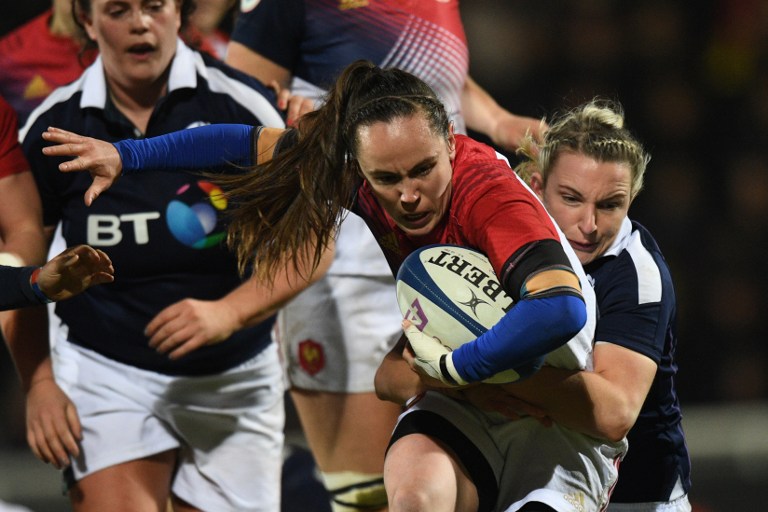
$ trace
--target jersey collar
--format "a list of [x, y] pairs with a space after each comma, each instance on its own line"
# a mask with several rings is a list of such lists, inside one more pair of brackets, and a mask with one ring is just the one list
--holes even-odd
[[[176, 53], [171, 63], [168, 85], [169, 93], [179, 89], [188, 88], [197, 88], [197, 55], [182, 40], [178, 38]], [[95, 61], [84, 73], [83, 92], [80, 102], [80, 108], [93, 108], [104, 109], [107, 101], [107, 87], [101, 54]]]
[[623, 221], [618, 234], [612, 245], [611, 245], [601, 257], [613, 256], [617, 256], [628, 246], [632, 233], [632, 225], [629, 218], [625, 217]]

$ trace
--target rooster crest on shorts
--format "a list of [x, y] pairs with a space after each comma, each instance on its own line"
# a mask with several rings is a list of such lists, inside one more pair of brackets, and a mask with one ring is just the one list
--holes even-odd
[[311, 339], [307, 339], [299, 343], [298, 348], [298, 353], [300, 366], [310, 375], [314, 375], [321, 371], [325, 365], [325, 359], [323, 347], [321, 344]]

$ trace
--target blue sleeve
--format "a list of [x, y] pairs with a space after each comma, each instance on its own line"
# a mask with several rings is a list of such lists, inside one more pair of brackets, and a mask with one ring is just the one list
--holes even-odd
[[580, 331], [587, 321], [586, 307], [582, 298], [572, 294], [563, 294], [539, 298], [529, 298], [520, 301], [493, 327], [477, 338], [474, 342], [465, 344], [454, 351], [452, 357], [455, 368], [464, 379], [471, 382], [484, 380], [501, 371], [517, 368], [526, 363], [537, 360], [563, 345]]
[[0, 265], [0, 311], [42, 304], [36, 296], [29, 283], [30, 277], [36, 267], [12, 267]]
[[214, 124], [183, 130], [151, 138], [134, 140], [128, 139], [114, 143], [122, 160], [124, 174], [144, 169], [163, 170], [220, 169], [233, 166], [246, 167], [253, 164], [252, 136], [253, 126], [234, 124]]

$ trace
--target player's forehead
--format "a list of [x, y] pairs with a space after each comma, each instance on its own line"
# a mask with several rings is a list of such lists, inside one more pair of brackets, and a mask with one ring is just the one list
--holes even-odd
[[445, 144], [443, 139], [433, 131], [428, 121], [421, 115], [411, 115], [394, 118], [388, 121], [380, 121], [364, 126], [359, 126], [357, 134], [357, 158], [362, 170], [367, 172], [392, 170], [404, 171], [412, 169], [422, 162], [437, 159]]
[[556, 161], [547, 175], [547, 187], [557, 189], [570, 189], [582, 195], [596, 198], [618, 194], [628, 194], [631, 188], [632, 180], [630, 164], [626, 162], [616, 161], [605, 161], [580, 153], [564, 153]]

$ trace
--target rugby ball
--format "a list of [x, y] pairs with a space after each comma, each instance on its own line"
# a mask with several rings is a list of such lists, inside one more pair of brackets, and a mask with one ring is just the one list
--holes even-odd
[[[416, 250], [407, 257], [398, 271], [396, 282], [397, 301], [404, 318], [409, 320], [424, 333], [436, 338], [445, 346], [453, 350], [466, 343], [474, 340], [496, 324], [513, 305], [513, 301], [502, 288], [490, 262], [484, 254], [469, 248], [453, 245], [429, 245]], [[491, 383], [513, 382], [538, 370], [538, 364], [531, 364], [518, 368], [503, 371], [484, 381]]]

